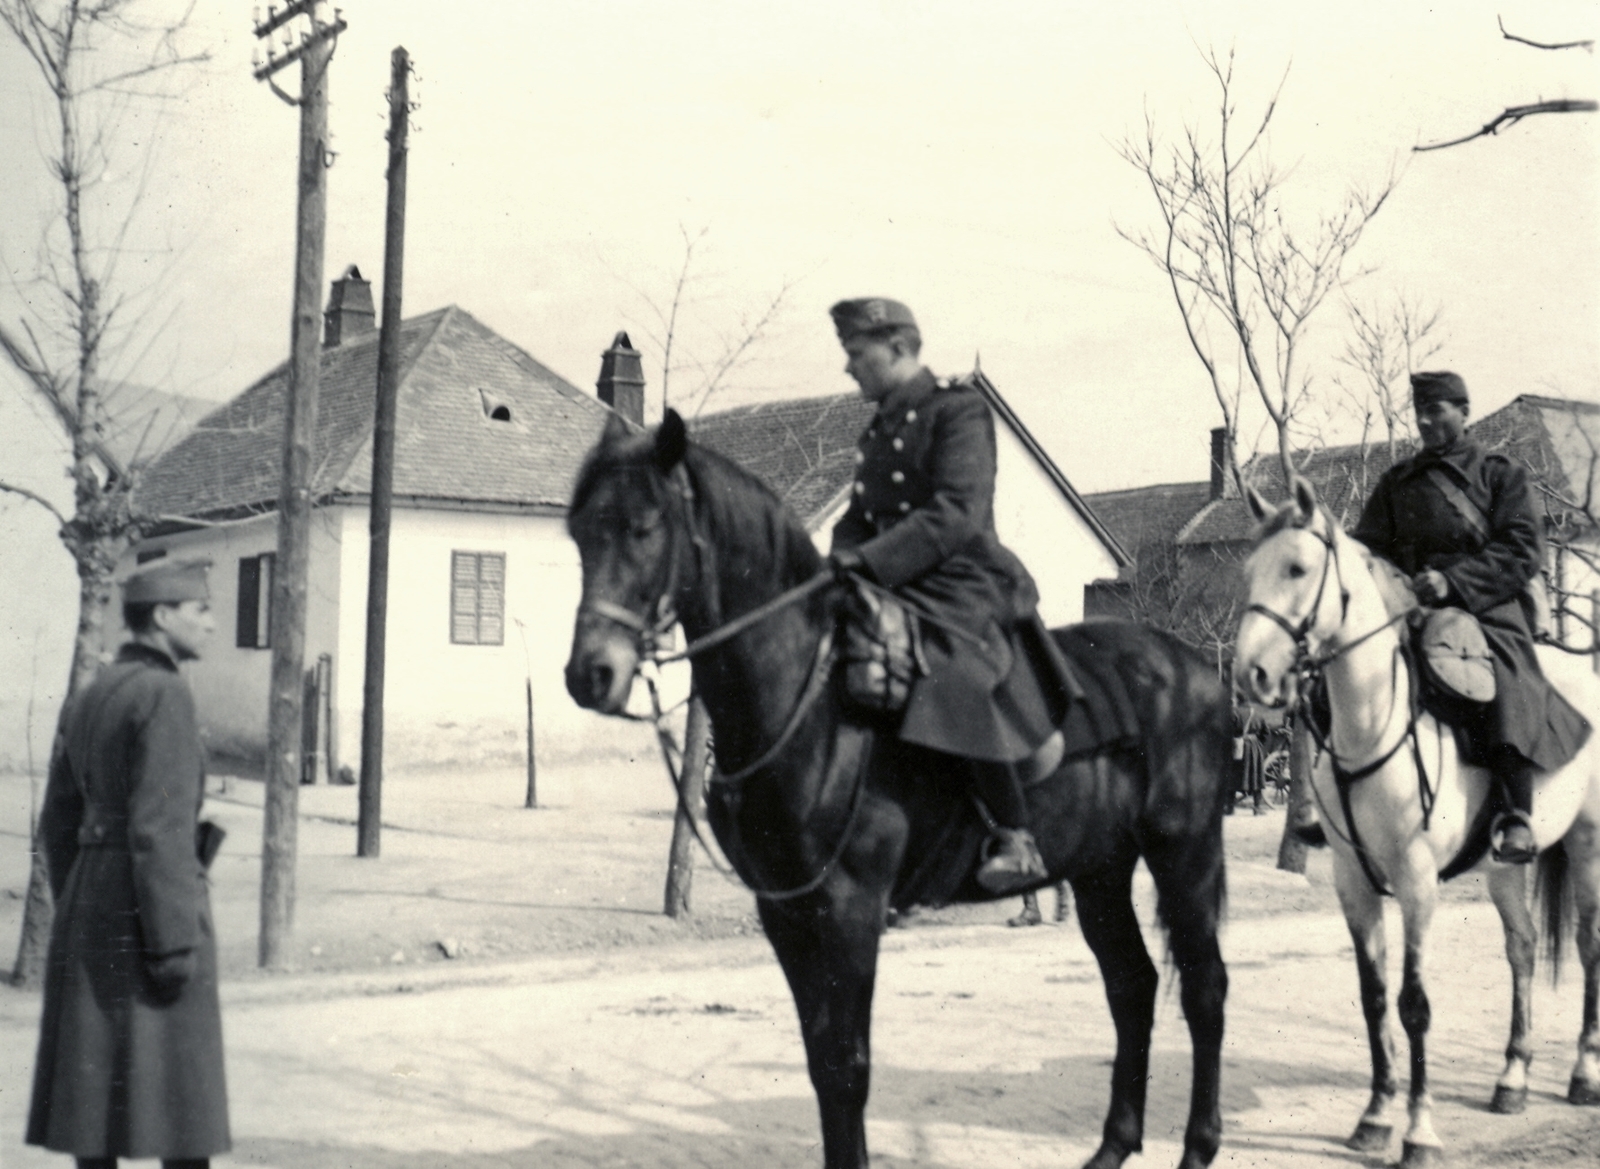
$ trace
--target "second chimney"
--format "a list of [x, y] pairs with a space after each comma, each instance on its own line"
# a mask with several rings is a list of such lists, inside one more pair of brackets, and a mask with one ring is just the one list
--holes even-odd
[[643, 374], [640, 353], [632, 347], [628, 334], [624, 331], [617, 333], [610, 348], [603, 352], [600, 372], [597, 382], [597, 390], [600, 401], [611, 407], [625, 419], [639, 425], [643, 425], [645, 379]]
[[338, 347], [344, 340], [375, 330], [375, 314], [370, 283], [362, 277], [357, 266], [351, 264], [341, 278], [332, 283], [329, 301], [324, 313], [324, 348]]
[[1232, 444], [1225, 426], [1211, 429], [1210, 482], [1209, 498], [1213, 501], [1232, 497], [1236, 494], [1232, 470]]

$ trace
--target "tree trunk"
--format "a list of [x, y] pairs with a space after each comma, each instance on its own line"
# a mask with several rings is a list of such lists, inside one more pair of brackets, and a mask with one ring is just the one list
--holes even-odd
[[1300, 874], [1305, 874], [1308, 847], [1291, 832], [1300, 808], [1313, 797], [1309, 789], [1309, 774], [1312, 762], [1312, 743], [1309, 731], [1301, 717], [1295, 724], [1291, 741], [1290, 756], [1290, 788], [1282, 836], [1276, 866], [1280, 870]]
[[664, 911], [667, 916], [677, 918], [690, 913], [694, 855], [693, 815], [701, 800], [709, 762], [710, 726], [704, 702], [696, 696], [690, 704], [686, 728], [681, 782], [681, 796], [675, 819], [664, 898]]

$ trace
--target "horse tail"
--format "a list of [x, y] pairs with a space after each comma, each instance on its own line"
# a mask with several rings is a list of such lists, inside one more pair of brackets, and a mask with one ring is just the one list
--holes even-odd
[[1539, 853], [1535, 885], [1535, 895], [1543, 921], [1545, 954], [1552, 986], [1558, 981], [1566, 936], [1571, 930], [1574, 913], [1574, 893], [1569, 860], [1564, 841], [1559, 841]]

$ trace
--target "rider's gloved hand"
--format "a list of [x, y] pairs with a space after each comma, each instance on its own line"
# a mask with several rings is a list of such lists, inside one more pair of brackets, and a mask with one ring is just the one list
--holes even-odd
[[1423, 604], [1442, 605], [1450, 598], [1451, 586], [1448, 577], [1436, 570], [1429, 569], [1418, 573], [1414, 576], [1412, 583], [1418, 599]]
[[827, 558], [827, 566], [837, 579], [842, 581], [852, 574], [870, 577], [871, 573], [859, 551], [853, 548], [833, 550]]

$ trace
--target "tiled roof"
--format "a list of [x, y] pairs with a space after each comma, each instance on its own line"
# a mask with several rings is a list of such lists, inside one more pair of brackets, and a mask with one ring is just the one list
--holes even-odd
[[770, 402], [705, 415], [690, 424], [694, 440], [732, 460], [759, 476], [795, 513], [811, 531], [832, 511], [837, 499], [852, 480], [857, 441], [873, 415], [874, 405], [853, 392], [820, 397]]
[[[450, 307], [409, 320], [402, 325], [394, 487], [395, 498], [507, 505], [564, 507], [579, 465], [606, 418], [608, 409], [458, 308]], [[194, 431], [152, 465], [137, 491], [136, 504], [146, 515], [206, 517], [272, 509], [278, 496], [288, 375], [287, 362], [203, 419]], [[313, 492], [317, 497], [360, 496], [370, 491], [371, 447], [379, 333], [372, 330], [322, 352]], [[493, 421], [488, 415], [497, 404], [507, 407], [511, 421]]]
[[[1210, 499], [1210, 483], [1204, 481], [1153, 486], [1085, 495], [1086, 503], [1133, 558], [1135, 566], [1143, 550], [1152, 546], [1169, 545], [1176, 540], [1179, 532]], [[1122, 577], [1129, 575], [1130, 567], [1123, 567]]]

